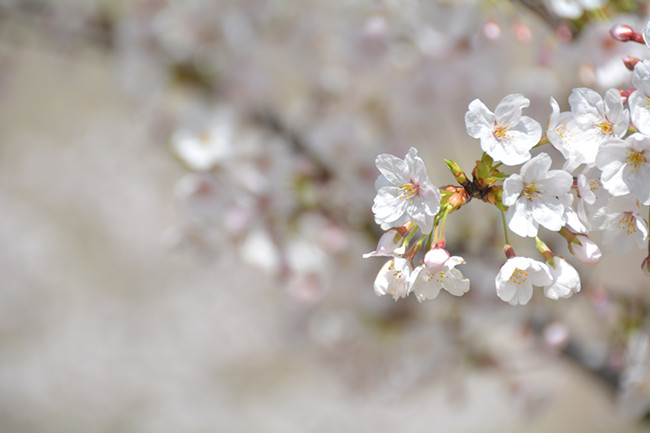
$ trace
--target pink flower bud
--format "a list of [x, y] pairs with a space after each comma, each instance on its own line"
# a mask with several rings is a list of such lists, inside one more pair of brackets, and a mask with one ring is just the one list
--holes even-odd
[[624, 42], [632, 40], [633, 36], [635, 32], [630, 26], [626, 25], [619, 24], [614, 26], [610, 30], [610, 34], [612, 38], [618, 41]]
[[439, 271], [443, 269], [445, 262], [449, 259], [450, 255], [445, 249], [439, 248], [435, 248], [428, 251], [425, 255], [424, 259], [424, 263], [427, 268], [429, 272], [434, 273]]
[[569, 243], [569, 250], [581, 263], [589, 265], [595, 265], [600, 261], [602, 254], [597, 244], [585, 235], [583, 234], [577, 234], [571, 243]]

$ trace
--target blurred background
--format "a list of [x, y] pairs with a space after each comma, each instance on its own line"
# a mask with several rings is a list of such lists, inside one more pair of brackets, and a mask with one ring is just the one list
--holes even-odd
[[[552, 95], [565, 111], [572, 87], [629, 88], [631, 75], [620, 60], [625, 56], [650, 57], [645, 45], [616, 43], [607, 34], [613, 23], [629, 24], [639, 32], [650, 17], [647, 2], [582, 0], [516, 1], [444, 0], [236, 1], [0, 0], [0, 395], [0, 431], [5, 432], [451, 432], [649, 432], [645, 417], [650, 408], [649, 281], [638, 268], [646, 252], [637, 250], [625, 256], [606, 254], [598, 267], [582, 268], [582, 292], [565, 301], [550, 301], [537, 292], [528, 306], [514, 308], [496, 298], [493, 279], [503, 261], [500, 216], [494, 208], [476, 201], [452, 216], [447, 223], [447, 250], [468, 260], [462, 272], [471, 279], [471, 291], [460, 299], [444, 294], [421, 305], [412, 297], [398, 301], [374, 296], [373, 281], [384, 260], [360, 258], [374, 249], [381, 232], [372, 219], [376, 154], [387, 152], [403, 157], [410, 146], [417, 146], [435, 186], [454, 183], [442, 159], [452, 158], [468, 171], [480, 156], [479, 144], [465, 133], [464, 116], [470, 101], [479, 97], [491, 109], [508, 93], [523, 93], [532, 101], [525, 113], [546, 126]], [[546, 243], [571, 260], [563, 239], [544, 233]]]

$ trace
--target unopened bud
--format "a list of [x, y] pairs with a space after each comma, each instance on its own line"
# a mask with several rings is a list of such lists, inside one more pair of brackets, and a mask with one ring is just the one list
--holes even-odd
[[627, 56], [622, 59], [625, 66], [625, 67], [631, 71], [633, 71], [636, 65], [640, 60], [639, 58], [631, 56]]
[[426, 253], [424, 257], [424, 263], [426, 267], [429, 272], [434, 273], [438, 272], [444, 268], [445, 262], [449, 259], [450, 255], [445, 249], [441, 248], [433, 248]]
[[630, 26], [626, 25], [619, 24], [614, 26], [610, 30], [610, 34], [612, 38], [618, 41], [623, 42], [631, 41], [641, 43], [645, 43], [642, 35], [635, 32]]
[[554, 255], [546, 244], [537, 237], [536, 238], [536, 248], [538, 252], [542, 255], [547, 262], [552, 262]]
[[504, 247], [504, 253], [507, 259], [510, 259], [516, 256], [516, 254], [513, 247], [511, 245], [507, 244]]
[[464, 185], [468, 182], [467, 176], [457, 163], [452, 160], [448, 159], [444, 159], [448, 166], [450, 168], [449, 169], [454, 176], [458, 182], [459, 184]]
[[570, 252], [582, 263], [588, 265], [595, 265], [600, 261], [602, 254], [597, 244], [584, 234], [577, 234], [568, 245]]

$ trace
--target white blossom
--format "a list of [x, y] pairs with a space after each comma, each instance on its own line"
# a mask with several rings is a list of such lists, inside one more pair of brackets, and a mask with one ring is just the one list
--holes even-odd
[[376, 165], [381, 173], [375, 184], [377, 192], [372, 209], [377, 223], [385, 230], [394, 227], [398, 227], [410, 220], [419, 226], [423, 233], [430, 233], [433, 227], [433, 221], [440, 208], [441, 193], [429, 180], [422, 159], [417, 156], [417, 150], [411, 147], [404, 160], [389, 154], [379, 154], [376, 159]]
[[650, 204], [650, 153], [650, 136], [639, 133], [634, 133], [623, 140], [615, 138], [609, 140], [602, 145], [597, 155], [596, 162], [598, 168], [602, 170], [601, 180], [605, 189], [614, 196], [618, 196], [630, 194], [645, 204]]
[[405, 259], [396, 257], [386, 262], [380, 270], [374, 282], [374, 291], [379, 297], [390, 293], [396, 301], [400, 298], [405, 298], [410, 292], [410, 285], [411, 265], [409, 261]]
[[481, 147], [493, 160], [502, 162], [510, 166], [522, 164], [531, 158], [530, 150], [540, 141], [542, 131], [541, 125], [530, 117], [522, 116], [522, 109], [529, 106], [530, 101], [521, 94], [509, 94], [497, 106], [493, 114], [480, 100], [476, 99], [470, 103], [465, 118], [467, 132], [471, 137], [480, 139]]
[[461, 296], [469, 291], [470, 283], [455, 266], [466, 263], [462, 257], [456, 256], [450, 257], [448, 252], [443, 249], [432, 249], [425, 255], [424, 264], [415, 268], [411, 275], [411, 288], [420, 302], [424, 300], [433, 299], [437, 297], [441, 289], [444, 289], [451, 294], [455, 296]]
[[580, 262], [587, 265], [594, 265], [598, 263], [602, 257], [602, 253], [597, 244], [586, 235], [582, 234], [577, 234], [575, 240], [569, 243], [568, 247], [570, 251], [576, 258]]
[[513, 305], [523, 305], [528, 303], [532, 296], [533, 286], [546, 286], [552, 283], [553, 279], [549, 267], [543, 263], [527, 257], [516, 256], [507, 260], [502, 266], [495, 279], [496, 288], [497, 294], [500, 299]]
[[632, 80], [633, 86], [636, 90], [628, 97], [628, 104], [630, 108], [630, 114], [632, 122], [640, 132], [650, 135], [650, 59], [638, 62], [635, 66]]
[[232, 117], [227, 110], [217, 110], [213, 112], [196, 114], [187, 121], [188, 124], [180, 128], [172, 135], [170, 144], [172, 152], [190, 169], [196, 171], [209, 171], [232, 156], [234, 148], [232, 140]]
[[648, 234], [648, 222], [641, 213], [641, 209], [638, 202], [628, 196], [621, 197], [612, 197], [609, 201], [608, 205], [600, 211], [603, 223], [600, 229], [604, 230], [602, 241], [603, 247], [619, 254], [623, 254], [631, 249], [635, 244], [640, 248], [644, 247]]
[[552, 111], [547, 132], [547, 137], [554, 147], [558, 149], [566, 159], [564, 169], [571, 172], [581, 164], [593, 165], [600, 145], [606, 140], [613, 137], [622, 138], [625, 134], [629, 125], [629, 112], [624, 108], [619, 92], [615, 89], [608, 90], [604, 100], [596, 91], [586, 88], [574, 88], [569, 98], [571, 112], [559, 112], [559, 107], [556, 101], [551, 97]]
[[381, 236], [377, 246], [376, 250], [365, 254], [362, 256], [365, 258], [381, 256], [390, 256], [402, 254], [406, 251], [406, 244], [402, 235], [400, 235], [396, 229], [390, 229]]
[[513, 174], [504, 181], [503, 188], [503, 204], [509, 206], [506, 216], [510, 230], [522, 237], [533, 237], [537, 235], [540, 224], [550, 230], [557, 231], [561, 229], [567, 221], [567, 211], [573, 199], [570, 192], [573, 181], [572, 175], [563, 170], [549, 170], [552, 160], [547, 154], [541, 153], [522, 166], [520, 174]]
[[579, 275], [576, 269], [563, 258], [556, 255], [553, 259], [548, 262], [550, 272], [553, 279], [552, 283], [544, 286], [544, 294], [550, 299], [556, 300], [562, 298], [567, 298], [580, 291], [581, 289], [581, 284]]

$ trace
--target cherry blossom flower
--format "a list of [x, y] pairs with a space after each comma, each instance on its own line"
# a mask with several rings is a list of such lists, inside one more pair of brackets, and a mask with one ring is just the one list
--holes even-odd
[[624, 140], [618, 139], [612, 139], [604, 143], [599, 150], [596, 160], [597, 167], [602, 170], [601, 180], [605, 189], [614, 196], [631, 194], [646, 204], [650, 204], [650, 136], [635, 132]]
[[576, 205], [577, 214], [587, 230], [591, 230], [593, 227], [597, 227], [600, 223], [597, 219], [600, 210], [606, 206], [611, 195], [605, 189], [601, 181], [601, 172], [595, 165], [586, 167], [577, 177], [578, 199]]
[[467, 132], [471, 137], [480, 139], [482, 150], [495, 160], [510, 166], [522, 164], [531, 158], [530, 149], [538, 143], [541, 137], [541, 125], [530, 117], [522, 116], [522, 109], [529, 106], [530, 102], [527, 98], [520, 94], [509, 94], [497, 106], [493, 114], [480, 100], [476, 99], [470, 103], [465, 118]]
[[602, 257], [602, 252], [596, 243], [584, 234], [577, 234], [574, 240], [568, 244], [569, 251], [575, 256], [577, 260], [586, 265], [593, 265], [598, 263]]
[[381, 173], [375, 184], [377, 192], [372, 209], [375, 216], [375, 221], [385, 230], [394, 227], [398, 227], [411, 220], [418, 225], [423, 233], [430, 233], [433, 227], [433, 221], [440, 208], [441, 193], [429, 180], [422, 159], [417, 156], [417, 150], [411, 147], [404, 160], [389, 154], [379, 154], [376, 159], [376, 165]]
[[575, 88], [569, 98], [571, 112], [559, 112], [559, 107], [556, 101], [551, 97], [552, 111], [547, 132], [547, 137], [554, 147], [558, 149], [567, 160], [563, 168], [570, 173], [582, 163], [593, 165], [600, 145], [606, 140], [613, 137], [622, 138], [625, 134], [629, 125], [629, 115], [628, 110], [624, 109], [619, 92], [614, 89], [608, 90], [604, 100], [596, 91], [586, 88]]
[[606, 208], [601, 211], [604, 222], [600, 228], [603, 230], [602, 246], [619, 254], [623, 254], [631, 249], [635, 243], [639, 248], [644, 247], [648, 234], [648, 221], [642, 216], [640, 207], [638, 202], [629, 196], [611, 198]]
[[502, 266], [495, 279], [496, 288], [497, 294], [500, 299], [513, 305], [524, 305], [528, 303], [532, 296], [533, 286], [547, 286], [553, 282], [553, 278], [548, 265], [527, 257], [515, 256], [507, 260]]
[[[628, 104], [630, 108], [630, 114], [632, 122], [640, 132], [650, 135], [650, 59], [645, 60], [637, 63], [635, 66], [632, 80], [633, 86], [636, 90], [628, 97]], [[648, 39], [645, 40], [647, 44]]]
[[572, 175], [563, 170], [549, 170], [552, 160], [546, 153], [541, 153], [522, 166], [520, 174], [513, 174], [504, 181], [503, 188], [503, 204], [509, 207], [506, 216], [510, 230], [522, 237], [532, 237], [537, 235], [540, 224], [550, 230], [557, 231], [561, 229], [567, 221], [567, 210], [574, 199], [570, 192], [573, 181]]
[[214, 112], [197, 114], [187, 121], [188, 125], [179, 128], [171, 138], [171, 151], [190, 169], [196, 171], [208, 171], [231, 156], [234, 148], [232, 141], [232, 121], [230, 113], [225, 110], [219, 110]]
[[379, 272], [374, 283], [374, 291], [378, 296], [382, 296], [386, 294], [391, 294], [396, 302], [400, 298], [405, 298], [409, 294], [411, 289], [410, 285], [411, 265], [409, 261], [405, 259], [396, 257], [385, 263]]
[[544, 294], [550, 299], [556, 300], [562, 298], [567, 298], [580, 291], [581, 289], [581, 284], [579, 275], [576, 269], [563, 258], [558, 256], [556, 256], [547, 262], [548, 263], [550, 272], [553, 279], [552, 283], [544, 286]]
[[365, 254], [362, 256], [365, 258], [381, 256], [391, 256], [405, 253], [406, 245], [404, 242], [404, 237], [395, 229], [390, 229], [382, 235], [378, 243], [376, 250]]
[[449, 253], [443, 249], [432, 249], [425, 255], [424, 264], [415, 268], [411, 275], [411, 288], [420, 302], [437, 297], [441, 289], [444, 289], [451, 294], [455, 296], [461, 296], [469, 291], [470, 283], [455, 266], [466, 263], [462, 257], [456, 256], [450, 257]]

